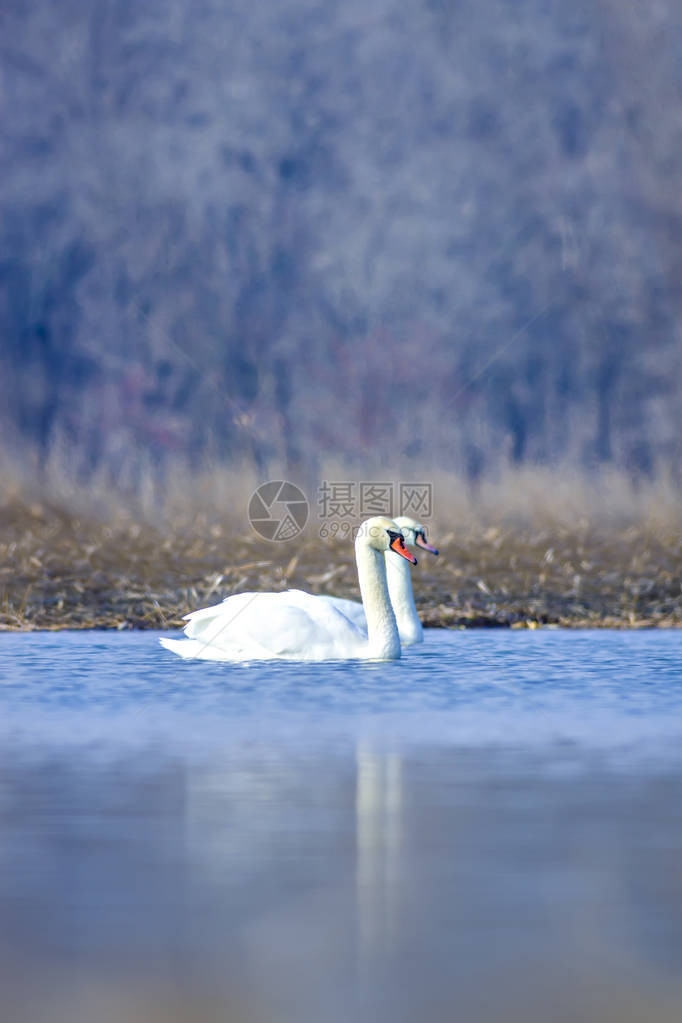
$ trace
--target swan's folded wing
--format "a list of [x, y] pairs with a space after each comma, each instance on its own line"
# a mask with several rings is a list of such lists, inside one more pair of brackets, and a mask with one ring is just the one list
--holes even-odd
[[[254, 600], [240, 616], [244, 621], [241, 627], [242, 638], [248, 637], [249, 646], [257, 647], [266, 652], [266, 656], [286, 658], [311, 656], [319, 636], [315, 621], [305, 609], [286, 600], [287, 594], [257, 594]], [[239, 619], [234, 623], [239, 626]]]
[[[232, 595], [219, 604], [189, 613], [184, 619], [187, 623], [183, 632], [187, 638], [206, 647], [205, 656], [210, 655], [209, 647], [214, 651], [220, 651], [229, 657], [268, 657], [277, 656], [277, 652], [272, 650], [269, 641], [271, 630], [265, 626], [272, 619], [273, 607], [272, 598], [278, 594], [252, 592]], [[275, 608], [280, 612], [277, 633], [284, 626], [281, 617], [282, 608]]]
[[[289, 591], [285, 593], [248, 593], [233, 595], [220, 604], [193, 612], [186, 616], [187, 624], [184, 631], [187, 638], [203, 645], [205, 650], [195, 649], [194, 657], [213, 658], [221, 653], [228, 659], [292, 658], [312, 659], [333, 655], [338, 644], [340, 656], [342, 649], [338, 623], [325, 621], [328, 615], [314, 614], [316, 598], [301, 591]], [[337, 613], [337, 617], [343, 625], [348, 625], [347, 621]]]

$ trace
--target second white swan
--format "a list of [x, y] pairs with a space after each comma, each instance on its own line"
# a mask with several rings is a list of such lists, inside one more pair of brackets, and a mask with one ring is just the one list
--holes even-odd
[[[423, 642], [423, 628], [415, 606], [410, 569], [401, 560], [394, 558], [388, 551], [385, 556], [388, 590], [395, 615], [402, 645], [410, 645]], [[427, 542], [425, 527], [413, 518], [406, 516], [398, 516], [394, 521], [401, 531], [408, 547], [418, 547], [438, 556], [438, 550]], [[357, 601], [324, 595], [320, 599], [328, 602], [343, 613], [360, 628], [366, 631], [367, 626], [363, 604]]]

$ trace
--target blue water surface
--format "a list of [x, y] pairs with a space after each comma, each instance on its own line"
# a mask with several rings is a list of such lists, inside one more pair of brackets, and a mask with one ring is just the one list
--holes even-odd
[[301, 750], [313, 750], [332, 741], [353, 743], [364, 736], [398, 746], [423, 743], [480, 747], [490, 744], [531, 747], [568, 742], [577, 750], [623, 751], [633, 757], [656, 760], [675, 755], [682, 732], [682, 631], [601, 631], [543, 630], [531, 631], [485, 630], [471, 632], [427, 631], [424, 646], [408, 648], [399, 661], [300, 663], [282, 661], [236, 664], [181, 660], [158, 646], [158, 633], [80, 632], [10, 634], [0, 637], [2, 728], [6, 736], [21, 735], [29, 752], [32, 732], [43, 741], [70, 744], [96, 739], [106, 748], [155, 736], [172, 746], [199, 753], [212, 744], [252, 739], [289, 741]]
[[542, 631], [427, 632], [425, 644], [393, 663], [256, 663], [239, 665], [180, 660], [159, 646], [157, 633], [105, 632], [7, 634], [0, 636], [0, 999], [4, 1019], [141, 1020], [385, 1021], [682, 1019], [682, 632]]

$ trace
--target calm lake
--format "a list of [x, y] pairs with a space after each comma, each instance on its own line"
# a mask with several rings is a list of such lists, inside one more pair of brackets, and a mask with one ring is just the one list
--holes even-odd
[[426, 643], [394, 663], [277, 663], [238, 665], [182, 661], [159, 647], [157, 633], [39, 633], [0, 635], [0, 1016], [21, 1021], [221, 1021], [229, 1023], [418, 1023], [491, 1020], [680, 1021], [682, 1012], [682, 632], [497, 631], [428, 632]]

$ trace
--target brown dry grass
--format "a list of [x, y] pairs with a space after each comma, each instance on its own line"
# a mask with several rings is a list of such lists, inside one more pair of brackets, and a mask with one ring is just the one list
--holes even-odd
[[[166, 492], [163, 501], [150, 490], [145, 499], [134, 502], [115, 501], [103, 490], [72, 491], [68, 497], [52, 488], [51, 498], [16, 481], [6, 484], [0, 507], [0, 629], [119, 628], [167, 628], [180, 626], [182, 614], [236, 592], [253, 589], [283, 589], [290, 586], [354, 597], [358, 595], [351, 544], [319, 540], [316, 522], [302, 536], [284, 544], [269, 544], [248, 531], [244, 509], [254, 481], [249, 474], [197, 477]], [[473, 493], [454, 478], [435, 480], [435, 513], [430, 535], [442, 550], [438, 560], [424, 553], [414, 576], [416, 599], [425, 624], [436, 626], [497, 625], [518, 627], [553, 623], [568, 626], [636, 627], [682, 625], [682, 536], [675, 492], [665, 485], [637, 492], [620, 478], [600, 483], [601, 491], [589, 481], [519, 473]]]

